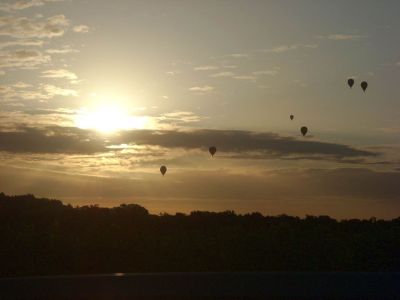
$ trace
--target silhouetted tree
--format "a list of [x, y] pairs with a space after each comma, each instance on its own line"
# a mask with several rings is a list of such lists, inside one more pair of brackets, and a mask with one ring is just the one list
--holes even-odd
[[400, 271], [400, 218], [389, 221], [375, 219], [338, 221], [327, 216], [307, 216], [303, 219], [284, 215], [273, 217], [256, 213], [237, 215], [232, 211], [218, 212], [200, 212], [153, 215], [141, 206], [132, 204], [111, 208], [92, 206], [73, 207], [56, 200], [38, 199], [32, 195], [10, 196], [0, 193], [0, 276], [131, 272], [198, 271], [353, 271]]

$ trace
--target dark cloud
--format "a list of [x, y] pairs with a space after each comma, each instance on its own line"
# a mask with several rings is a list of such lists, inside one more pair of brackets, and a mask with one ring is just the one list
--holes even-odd
[[237, 153], [232, 158], [249, 158], [253, 156], [239, 155], [246, 153], [256, 153], [257, 158], [282, 158], [299, 155], [300, 159], [303, 155], [307, 159], [338, 159], [376, 156], [377, 154], [373, 152], [357, 149], [346, 145], [297, 139], [290, 137], [286, 137], [271, 133], [258, 133], [246, 131], [230, 130], [205, 130], [181, 131], [165, 130], [161, 131], [153, 130], [140, 130], [124, 131], [106, 138], [101, 135], [89, 130], [84, 130], [73, 127], [57, 127], [35, 128], [23, 127], [14, 132], [0, 132], [0, 150], [15, 152], [53, 153], [82, 153], [86, 154], [109, 151], [106, 146], [132, 143], [139, 145], [159, 146], [166, 148], [182, 148], [187, 150], [198, 149], [207, 149], [211, 145], [215, 145], [220, 153]]
[[92, 132], [88, 131], [79, 130], [75, 128], [61, 127], [51, 127], [44, 129], [27, 127], [23, 127], [11, 132], [0, 132], [0, 150], [17, 153], [58, 153], [91, 154], [106, 151], [105, 142]]
[[331, 156], [339, 158], [347, 157], [368, 156], [376, 156], [376, 153], [368, 151], [356, 149], [346, 145], [315, 141], [301, 140], [290, 137], [286, 137], [271, 133], [257, 133], [248, 131], [230, 130], [197, 130], [193, 131], [131, 131], [122, 133], [120, 137], [120, 142], [132, 141], [138, 144], [156, 145], [168, 148], [183, 148], [188, 149], [203, 148], [207, 148], [211, 145], [217, 146], [218, 150], [224, 152], [261, 152], [264, 156], [286, 156], [294, 154], [299, 155], [318, 155]]
[[74, 115], [76, 114], [75, 111], [67, 109], [60, 108], [58, 109], [41, 109], [37, 108], [39, 109], [33, 109], [21, 111], [22, 113], [30, 115], [51, 115], [55, 114], [64, 115]]

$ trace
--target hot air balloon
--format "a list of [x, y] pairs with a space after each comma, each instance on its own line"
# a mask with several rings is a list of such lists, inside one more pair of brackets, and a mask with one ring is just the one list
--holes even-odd
[[294, 119], [294, 115], [290, 115], [290, 120], [293, 120]]
[[304, 137], [307, 133], [308, 132], [308, 128], [304, 126], [303, 127], [302, 126], [300, 130], [302, 134]]
[[167, 171], [167, 167], [163, 165], [163, 166], [160, 167], [160, 171], [163, 176], [164, 176]]
[[215, 153], [216, 153], [217, 149], [215, 146], [211, 146], [209, 149], [209, 152], [213, 157]]
[[350, 88], [352, 88], [355, 82], [353, 78], [349, 78], [347, 82]]
[[361, 87], [363, 90], [365, 92], [368, 86], [368, 83], [366, 81], [362, 81], [364, 82], [361, 82]]

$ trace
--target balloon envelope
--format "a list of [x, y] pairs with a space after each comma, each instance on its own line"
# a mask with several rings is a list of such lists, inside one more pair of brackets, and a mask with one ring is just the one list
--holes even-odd
[[161, 174], [164, 176], [167, 171], [167, 167], [165, 166], [161, 166], [160, 169]]
[[290, 119], [293, 120], [294, 119], [294, 115], [290, 115]]
[[368, 83], [366, 81], [362, 81], [364, 82], [361, 82], [361, 87], [363, 90], [365, 92], [368, 86]]
[[347, 82], [350, 88], [352, 88], [355, 82], [354, 79], [350, 78], [349, 78]]
[[307, 133], [308, 132], [308, 128], [304, 126], [303, 127], [302, 126], [300, 130], [302, 134], [304, 137]]
[[214, 156], [215, 152], [216, 154], [217, 148], [215, 146], [211, 146], [209, 149], [210, 154], [213, 156]]

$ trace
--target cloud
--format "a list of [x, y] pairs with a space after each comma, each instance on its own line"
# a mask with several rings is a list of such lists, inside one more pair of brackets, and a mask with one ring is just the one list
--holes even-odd
[[16, 111], [14, 107], [13, 111], [8, 111], [0, 112], [0, 117], [2, 121], [2, 131], [18, 131], [19, 126], [24, 123], [24, 127], [39, 127], [54, 126], [55, 123], [59, 126], [70, 126], [74, 125], [72, 117], [75, 113], [73, 110], [63, 108], [53, 109], [33, 109], [17, 110]]
[[17, 88], [22, 89], [28, 88], [33, 86], [30, 84], [26, 84], [28, 83], [22, 82], [21, 81], [16, 83], [15, 83], [10, 86]]
[[256, 133], [248, 131], [230, 130], [196, 130], [188, 132], [173, 131], [149, 132], [148, 131], [142, 132], [136, 131], [126, 132], [125, 138], [125, 142], [134, 141], [139, 144], [155, 145], [165, 147], [193, 149], [198, 148], [207, 148], [211, 144], [218, 145], [218, 148], [225, 152], [231, 152], [244, 153], [257, 151], [265, 156], [263, 158], [269, 158], [277, 156], [302, 155], [306, 154], [311, 155], [323, 155], [337, 158], [367, 156], [373, 157], [377, 154], [373, 152], [356, 149], [346, 145], [313, 141], [306, 141], [300, 140], [290, 137], [285, 137], [270, 133]]
[[59, 107], [61, 108], [51, 109], [37, 109], [25, 110], [24, 113], [31, 115], [48, 115], [52, 114], [73, 115], [77, 112], [76, 111], [71, 109], [65, 108]]
[[73, 29], [74, 32], [79, 33], [88, 33], [90, 30], [89, 26], [85, 25], [77, 25], [79, 26], [74, 26]]
[[177, 127], [191, 123], [196, 123], [204, 119], [204, 117], [199, 116], [193, 113], [194, 112], [184, 111], [175, 111], [177, 112], [166, 113], [157, 118], [159, 123], [162, 124], [167, 124], [173, 127]]
[[40, 84], [36, 87], [22, 82], [6, 85], [0, 85], [0, 94], [2, 99], [7, 101], [12, 100], [20, 99], [25, 100], [48, 100], [53, 98], [56, 96], [78, 96], [78, 92], [74, 90], [61, 88], [50, 84]]
[[254, 81], [258, 78], [256, 76], [250, 75], [240, 75], [232, 77], [238, 80], [247, 80]]
[[31, 19], [24, 17], [4, 17], [0, 18], [0, 36], [7, 36], [17, 38], [51, 38], [58, 37], [62, 36], [65, 32], [66, 26], [67, 28], [69, 24], [69, 20], [63, 15], [57, 15], [44, 19]]
[[178, 71], [169, 71], [165, 72], [166, 74], [170, 76], [174, 76], [180, 74], [180, 71], [176, 70]]
[[[246, 154], [232, 158], [245, 159], [248, 153], [255, 153], [262, 159], [287, 158], [298, 156], [306, 156], [306, 159], [328, 160], [337, 159], [364, 157], [376, 157], [376, 152], [357, 149], [346, 145], [314, 141], [299, 140], [291, 137], [286, 137], [271, 133], [258, 133], [246, 131], [224, 130], [197, 130], [189, 131], [167, 130], [136, 130], [122, 131], [117, 135], [108, 137], [107, 144], [101, 135], [95, 135], [92, 131], [75, 128], [53, 126], [43, 129], [18, 127], [18, 132], [3, 132], [0, 136], [0, 150], [19, 152], [45, 152], [49, 153], [58, 152], [68, 152], [87, 143], [96, 145], [96, 147], [88, 145], [85, 149], [96, 149], [96, 151], [106, 151], [107, 146], [133, 143], [137, 145], [156, 146], [166, 148], [179, 148], [188, 150], [207, 149], [211, 145], [217, 145], [219, 153]], [[171, 114], [164, 115], [164, 121], [186, 118], [188, 122], [198, 121], [198, 117], [189, 112], [176, 112]], [[32, 139], [28, 135], [33, 135], [37, 141], [50, 140], [49, 144], [45, 144], [40, 148], [35, 144], [30, 146]], [[58, 145], [51, 141], [52, 137], [61, 143]], [[70, 144], [63, 141], [64, 137]], [[71, 144], [78, 142], [78, 146]]]
[[50, 62], [51, 58], [49, 55], [43, 55], [40, 51], [36, 50], [32, 50], [18, 49], [19, 50], [5, 51], [0, 51], [0, 69], [28, 69], [36, 67]]
[[228, 55], [228, 57], [237, 58], [248, 58], [249, 56], [249, 54], [243, 53], [236, 53]]
[[258, 78], [257, 77], [265, 75], [271, 76], [275, 76], [278, 72], [277, 70], [261, 70], [259, 71], [255, 71], [250, 74], [252, 75], [235, 75], [235, 73], [226, 71], [213, 74], [212, 74], [209, 76], [215, 78], [224, 77], [230, 77], [239, 80], [249, 80], [254, 81]]
[[0, 49], [4, 49], [5, 48], [18, 46], [23, 47], [32, 47], [30, 46], [42, 47], [44, 43], [44, 41], [43, 40], [39, 40], [21, 39], [23, 40], [18, 40], [3, 42], [0, 43]]
[[42, 6], [50, 2], [59, 2], [64, 0], [30, 0], [28, 1], [16, 1], [13, 3], [6, 3], [0, 4], [0, 11], [4, 11], [9, 12], [13, 11], [26, 9], [28, 8]]
[[[52, 97], [39, 90], [19, 90], [10, 86], [0, 86], [0, 95], [2, 96], [2, 100], [8, 101], [17, 99], [28, 100], [35, 100], [39, 101], [43, 100], [47, 100], [51, 98]], [[22, 104], [13, 101], [13, 105]]]
[[204, 93], [213, 91], [214, 89], [214, 87], [206, 85], [204, 86], [197, 86], [189, 88], [189, 91], [196, 92]]
[[318, 45], [316, 44], [294, 44], [292, 45], [283, 45], [267, 49], [263, 49], [259, 50], [259, 52], [272, 53], [282, 53], [299, 49], [313, 49], [318, 48]]
[[105, 151], [105, 146], [103, 141], [97, 137], [94, 141], [90, 139], [91, 135], [89, 131], [82, 131], [75, 128], [71, 128], [63, 127], [61, 130], [49, 128], [45, 130], [37, 128], [23, 127], [25, 128], [17, 128], [18, 131], [12, 132], [0, 132], [0, 137], [5, 139], [5, 142], [0, 142], [0, 150], [18, 153], [81, 153], [83, 154], [101, 152]]
[[79, 51], [79, 50], [71, 48], [71, 47], [67, 45], [59, 49], [48, 49], [47, 48], [46, 53], [51, 54], [63, 54], [74, 53], [78, 53]]
[[211, 77], [233, 77], [235, 74], [231, 72], [220, 72], [218, 73], [216, 73], [209, 76]]
[[58, 87], [53, 85], [48, 84], [44, 84], [46, 85], [43, 85], [43, 90], [47, 92], [47, 93], [51, 98], [58, 95], [61, 96], [78, 96], [78, 92], [74, 90], [70, 89], [66, 89]]
[[199, 66], [194, 68], [195, 71], [202, 71], [215, 70], [219, 68], [216, 66], [210, 65], [207, 65], [203, 66]]
[[279, 72], [276, 70], [260, 70], [262, 71], [257, 71], [251, 73], [254, 75], [263, 75], [274, 76]]
[[63, 78], [67, 79], [71, 81], [75, 81], [78, 78], [76, 74], [67, 70], [63, 69], [57, 69], [55, 70], [51, 70], [43, 71], [41, 77], [48, 78]]
[[327, 39], [337, 41], [343, 41], [354, 40], [358, 40], [366, 38], [367, 36], [360, 35], [346, 34], [329, 34], [331, 35], [323, 36], [318, 36], [318, 38], [325, 39]]

